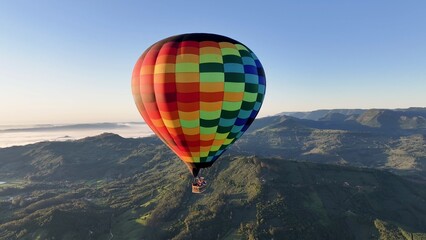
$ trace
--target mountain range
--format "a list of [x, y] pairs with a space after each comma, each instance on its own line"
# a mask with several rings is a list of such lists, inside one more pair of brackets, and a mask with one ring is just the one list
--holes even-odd
[[426, 111], [417, 109], [412, 112], [408, 111], [378, 110], [366, 110], [361, 116], [344, 118], [339, 113], [331, 112], [327, 113], [317, 121], [280, 115], [260, 119], [253, 124], [253, 128], [240, 141], [236, 142], [234, 150], [238, 150], [247, 154], [254, 154], [265, 157], [274, 157], [304, 161], [384, 169], [425, 179], [424, 171], [426, 170], [426, 146], [425, 142], [426, 126], [422, 121], [425, 119]]
[[426, 239], [426, 127], [424, 123], [426, 108], [411, 108], [394, 110], [322, 110], [321, 114], [305, 113], [317, 118], [310, 119], [301, 115], [283, 114], [258, 119], [244, 136], [211, 167], [202, 172], [210, 184], [205, 194], [193, 195], [190, 190], [191, 179], [184, 164], [156, 137], [128, 139], [109, 133], [74, 141], [41, 143], [0, 149], [0, 181], [5, 183], [0, 185], [0, 239], [266, 239]]
[[283, 115], [295, 117], [301, 119], [315, 120], [319, 120], [331, 114], [336, 114], [345, 116], [345, 118], [356, 118], [366, 113], [369, 115], [373, 113], [378, 113], [382, 112], [387, 112], [387, 113], [391, 112], [396, 113], [401, 115], [416, 116], [420, 116], [424, 118], [426, 115], [426, 108], [422, 107], [410, 107], [412, 108], [386, 109], [328, 109], [330, 110], [325, 109], [312, 111], [302, 112], [283, 112], [276, 115], [279, 116], [283, 116]]

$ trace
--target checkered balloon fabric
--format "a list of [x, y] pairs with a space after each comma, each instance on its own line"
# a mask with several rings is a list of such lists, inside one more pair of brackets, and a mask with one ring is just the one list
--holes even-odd
[[254, 120], [262, 104], [265, 92], [265, 73], [259, 60], [253, 52], [243, 44], [228, 37], [212, 34], [193, 33], [173, 36], [156, 43], [146, 50], [139, 59], [134, 68], [132, 78], [132, 89], [135, 102], [140, 113], [145, 121], [151, 128], [183, 161], [199, 168], [210, 166], [231, 144], [241, 137]]

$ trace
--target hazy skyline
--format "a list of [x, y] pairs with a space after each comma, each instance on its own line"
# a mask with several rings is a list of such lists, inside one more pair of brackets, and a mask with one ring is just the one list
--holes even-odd
[[398, 1], [267, 1], [263, 2], [229, 1], [202, 2], [196, 1], [175, 2], [147, 1], [100, 1], [0, 1], [0, 124], [141, 121], [131, 95], [130, 84], [131, 73], [135, 62], [145, 49], [155, 42], [171, 35], [192, 32], [207, 32], [225, 35], [242, 42], [252, 49], [263, 63], [267, 77], [267, 92], [260, 116], [272, 115], [279, 112], [339, 108], [397, 108], [426, 106], [426, 30], [425, 1], [402, 2]]

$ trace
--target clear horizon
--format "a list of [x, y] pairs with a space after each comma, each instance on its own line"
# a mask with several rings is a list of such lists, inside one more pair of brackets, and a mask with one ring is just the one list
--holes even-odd
[[40, 1], [0, 2], [0, 90], [0, 125], [15, 124], [40, 124], [142, 121], [131, 96], [130, 83], [131, 72], [137, 59], [145, 49], [155, 42], [171, 35], [189, 32], [210, 32], [225, 35], [240, 41], [252, 49], [264, 65], [267, 77], [266, 97], [259, 116], [264, 117], [282, 112], [307, 111], [322, 109], [384, 108], [389, 109], [426, 106], [426, 44], [426, 32], [421, 30], [426, 24], [425, 1], [400, 2], [396, 1], [352, 2], [331, 1], [326, 3], [314, 1], [294, 2], [273, 1], [263, 4], [217, 1], [213, 4], [188, 1], [184, 4], [176, 2], [171, 3], [127, 1], [84, 1], [62, 2], [44, 0]]
[[[5, 129], [9, 129], [12, 127], [35, 126], [35, 127], [40, 126], [46, 125], [59, 126], [75, 125], [84, 124], [88, 124], [111, 123], [139, 123], [146, 124], [142, 118], [134, 120], [114, 121], [87, 121], [65, 122], [33, 122], [11, 123], [0, 123], [0, 131]], [[303, 113], [326, 110], [369, 110], [374, 109], [395, 110], [413, 108], [426, 108], [426, 107], [411, 106], [406, 108], [328, 108], [318, 109], [303, 111], [284, 111], [275, 113], [270, 115], [258, 116], [257, 119], [267, 117], [269, 117], [283, 113]]]
[[[3, 148], [15, 146], [19, 146], [46, 141], [63, 141], [76, 140], [99, 135], [103, 133], [110, 133], [117, 134], [125, 138], [137, 138], [149, 136], [154, 134], [150, 127], [142, 121], [135, 122], [95, 122], [91, 123], [85, 122], [73, 123], [47, 124], [12, 124], [8, 125], [0, 124], [0, 149]], [[310, 112], [338, 110], [362, 110], [360, 109], [318, 109]], [[317, 112], [310, 117], [307, 116], [307, 119], [314, 120], [319, 117]], [[362, 113], [349, 111], [351, 112], [341, 113], [350, 116], [347, 114], [362, 114]], [[288, 115], [297, 118], [303, 117], [290, 114]], [[284, 113], [301, 113], [296, 111], [294, 112], [281, 112]], [[421, 109], [425, 111], [426, 107]], [[368, 109], [362, 109], [366, 111]]]

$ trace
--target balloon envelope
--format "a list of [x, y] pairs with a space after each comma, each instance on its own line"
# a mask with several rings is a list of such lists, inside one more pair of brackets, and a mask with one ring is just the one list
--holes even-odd
[[185, 162], [195, 177], [200, 168], [209, 167], [229, 146], [241, 137], [254, 120], [263, 102], [265, 91], [265, 73], [259, 60], [251, 50], [240, 42], [227, 37], [214, 34], [193, 33], [173, 36], [160, 41], [151, 46], [144, 52], [135, 65], [132, 76], [132, 92], [137, 107], [144, 120], [161, 140], [168, 146]]

